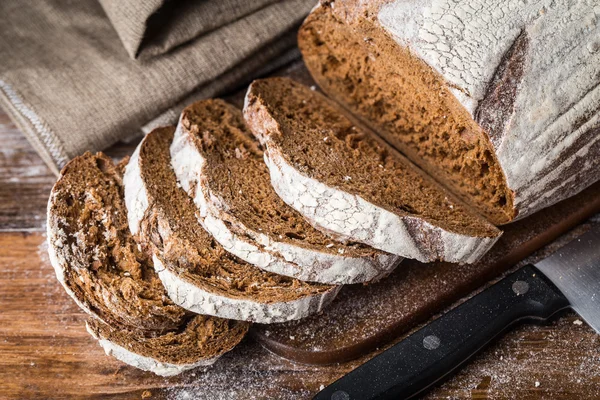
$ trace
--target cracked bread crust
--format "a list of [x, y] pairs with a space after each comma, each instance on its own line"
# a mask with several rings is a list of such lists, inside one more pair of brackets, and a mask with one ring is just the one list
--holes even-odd
[[[400, 260], [400, 257], [375, 250], [363, 245], [336, 241], [312, 227], [301, 215], [282, 201], [271, 186], [268, 169], [263, 160], [263, 152], [245, 125], [241, 111], [221, 100], [206, 100], [189, 105], [182, 113], [171, 149], [174, 168], [183, 187], [192, 197], [201, 214], [200, 222], [226, 250], [265, 270], [303, 280], [332, 284], [346, 284], [367, 282], [385, 276], [390, 273]], [[196, 167], [188, 168], [193, 163]]]
[[[96, 335], [104, 338], [103, 347], [113, 343], [127, 349], [133, 356], [177, 366], [196, 364], [214, 359], [229, 350], [243, 338], [248, 328], [248, 324], [216, 318], [191, 315], [169, 299], [147, 256], [139, 250], [129, 231], [123, 198], [122, 167], [114, 165], [111, 159], [102, 154], [87, 153], [68, 162], [52, 190], [48, 206], [48, 238], [50, 259], [59, 281], [82, 309], [94, 317], [89, 324], [106, 333]], [[178, 337], [177, 347], [171, 339], [174, 335]], [[138, 367], [132, 360], [122, 360]]]
[[[198, 211], [189, 196], [179, 185], [171, 167], [170, 146], [173, 139], [174, 127], [156, 129], [145, 137], [134, 153], [127, 167], [124, 179], [126, 204], [128, 209], [129, 223], [138, 234], [140, 243], [152, 253], [155, 267], [173, 302], [191, 311], [226, 318], [265, 323], [281, 322], [300, 318], [319, 311], [335, 297], [340, 287], [309, 283], [263, 271], [230, 254], [203, 229], [197, 218]], [[143, 211], [135, 208], [141, 205], [147, 206]], [[187, 156], [179, 154], [183, 160], [190, 160]]]
[[461, 263], [473, 263], [490, 248], [500, 235], [500, 231], [480, 217], [470, 212], [449, 193], [386, 145], [375, 139], [372, 133], [358, 128], [322, 95], [286, 78], [272, 78], [253, 82], [248, 91], [244, 111], [246, 121], [255, 135], [265, 147], [265, 160], [269, 168], [273, 186], [282, 199], [298, 211], [319, 228], [391, 253], [425, 262], [439, 260]]

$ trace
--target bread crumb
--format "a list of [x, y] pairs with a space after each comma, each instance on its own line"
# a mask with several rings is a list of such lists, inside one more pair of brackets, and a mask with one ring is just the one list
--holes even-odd
[[142, 396], [141, 394], [142, 399], [146, 399], [152, 397], [152, 393], [148, 390], [145, 390], [142, 394]]
[[537, 389], [538, 386], [539, 388], [540, 386], [541, 385], [539, 381], [536, 381], [534, 385]]
[[581, 320], [577, 319], [574, 321], [573, 322], [574, 325], [578, 325], [579, 326], [583, 324], [583, 322]]
[[334, 246], [334, 244], [332, 243], [329, 244], [328, 245], [327, 243], [326, 248], [330, 248]]
[[324, 390], [325, 386], [325, 384], [324, 386], [323, 384], [319, 386], [319, 390], [321, 391]]
[[316, 87], [317, 86], [314, 85], [310, 86], [310, 89], [313, 91], [317, 90], [316, 89]]

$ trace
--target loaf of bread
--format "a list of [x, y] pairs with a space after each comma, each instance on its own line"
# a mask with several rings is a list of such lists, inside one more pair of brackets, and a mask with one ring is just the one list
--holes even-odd
[[171, 301], [154, 270], [151, 260], [139, 250], [128, 229], [127, 212], [123, 198], [122, 167], [114, 165], [111, 159], [102, 154], [86, 154], [74, 159], [63, 168], [59, 179], [53, 188], [49, 199], [47, 229], [50, 259], [59, 280], [67, 292], [92, 318], [88, 323], [88, 328], [108, 353], [131, 365], [163, 375], [173, 375], [196, 366], [209, 364], [234, 347], [245, 336], [249, 323], [191, 314]]
[[490, 248], [500, 235], [500, 231], [484, 219], [466, 208], [450, 193], [371, 132], [356, 125], [333, 103], [321, 94], [287, 78], [271, 78], [253, 82], [248, 90], [244, 111], [246, 122], [265, 148], [264, 159], [269, 168], [272, 184], [281, 198], [299, 212], [316, 227], [349, 240], [364, 243], [384, 251], [425, 262], [439, 260], [461, 263], [473, 263]]
[[390, 274], [401, 258], [357, 243], [344, 243], [337, 241], [315, 229], [296, 211], [281, 200], [271, 185], [268, 169], [264, 162], [262, 150], [245, 124], [240, 110], [220, 100], [206, 100], [192, 104], [183, 110], [171, 149], [173, 163], [180, 182], [193, 198], [200, 212], [202, 224], [226, 250], [265, 270], [307, 281], [335, 284], [344, 284], [368, 282]]
[[[246, 321], [265, 323], [283, 322], [304, 317], [319, 311], [335, 297], [340, 287], [304, 282], [264, 271], [230, 254], [203, 229], [196, 216], [198, 212], [191, 199], [179, 185], [171, 165], [170, 147], [173, 140], [174, 126], [154, 130], [143, 139], [127, 164], [123, 182], [130, 229], [137, 237], [139, 242], [152, 253], [156, 271], [172, 300], [178, 305], [196, 313]], [[194, 168], [194, 158], [182, 154], [179, 160], [189, 168]]]
[[325, 92], [369, 125], [414, 162], [497, 225], [522, 217], [577, 193], [600, 178], [600, 6], [594, 1], [529, 1], [511, 0], [493, 3], [477, 0], [340, 0], [334, 1], [322, 0], [309, 16], [299, 32], [299, 44], [309, 71]]

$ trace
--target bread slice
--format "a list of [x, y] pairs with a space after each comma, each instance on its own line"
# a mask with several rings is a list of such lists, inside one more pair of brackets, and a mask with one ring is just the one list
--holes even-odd
[[[152, 251], [158, 275], [175, 303], [191, 311], [228, 318], [265, 323], [281, 322], [301, 318], [319, 311], [335, 297], [340, 287], [327, 285], [306, 283], [290, 278], [266, 272], [231, 255], [202, 228], [196, 216], [198, 211], [191, 199], [178, 184], [171, 165], [170, 148], [175, 128], [168, 127], [156, 129], [145, 137], [136, 150], [127, 166], [124, 178], [125, 196], [129, 219], [129, 225], [141, 243]], [[184, 155], [184, 160], [193, 161]]]
[[574, 195], [600, 178], [600, 52], [595, 44], [600, 33], [600, 24], [584, 22], [593, 11], [590, 3], [561, 1], [550, 2], [509, 0], [483, 7], [480, 0], [463, 0], [451, 3], [413, 0], [366, 1], [346, 0], [321, 0], [300, 29], [298, 39], [305, 63], [316, 81], [326, 93], [368, 124], [391, 144], [495, 224], [503, 224], [522, 217]]
[[179, 181], [192, 197], [200, 212], [202, 225], [228, 251], [264, 270], [296, 278], [301, 280], [333, 284], [345, 284], [367, 282], [389, 274], [402, 258], [360, 244], [339, 242], [315, 229], [296, 211], [282, 201], [271, 186], [268, 169], [263, 160], [263, 153], [259, 145], [245, 125], [241, 111], [221, 100], [205, 100], [192, 104], [183, 110], [171, 149], [173, 165]]
[[59, 281], [82, 309], [94, 317], [89, 324], [96, 337], [102, 338], [102, 347], [118, 349], [111, 352], [124, 362], [163, 375], [174, 374], [201, 364], [206, 365], [233, 347], [244, 337], [249, 325], [243, 322], [192, 315], [169, 299], [150, 261], [138, 248], [128, 229], [127, 214], [123, 197], [122, 170], [104, 155], [87, 153], [74, 159], [63, 168], [59, 179], [52, 190], [49, 201], [47, 230], [50, 259]]
[[357, 126], [323, 95], [287, 78], [273, 78], [255, 81], [248, 90], [244, 112], [246, 121], [255, 135], [265, 147], [265, 160], [269, 168], [273, 186], [281, 198], [297, 210], [316, 226], [351, 240], [362, 242], [384, 251], [425, 262], [439, 260], [461, 263], [473, 263], [489, 249], [501, 234], [499, 230], [484, 219], [466, 209], [457, 199], [386, 144], [377, 139], [373, 133]]

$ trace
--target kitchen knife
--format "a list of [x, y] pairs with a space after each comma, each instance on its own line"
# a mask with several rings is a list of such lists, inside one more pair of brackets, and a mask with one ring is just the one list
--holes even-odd
[[547, 258], [534, 265], [527, 265], [445, 314], [327, 387], [315, 396], [314, 400], [333, 400], [408, 399], [420, 393], [440, 380], [468, 359], [498, 335], [518, 321], [542, 321], [569, 307], [575, 310], [596, 332], [600, 333], [600, 225], [573, 240]]

